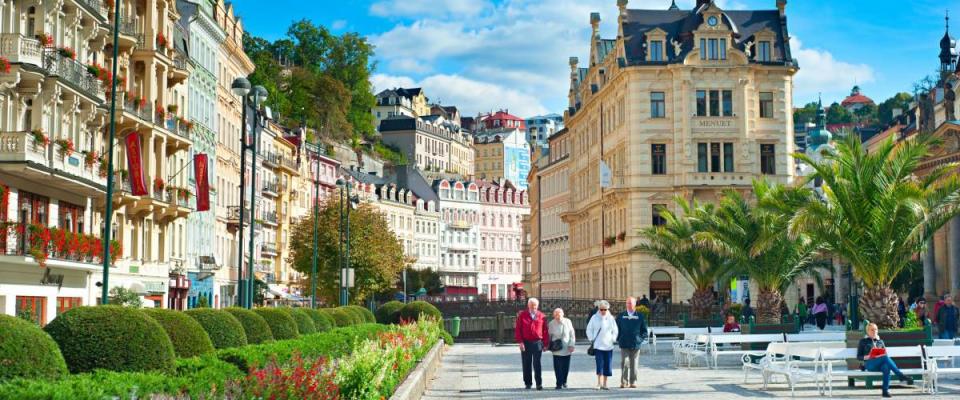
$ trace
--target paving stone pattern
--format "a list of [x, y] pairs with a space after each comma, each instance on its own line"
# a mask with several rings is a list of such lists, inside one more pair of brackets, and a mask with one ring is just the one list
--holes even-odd
[[[660, 345], [659, 354], [651, 355], [644, 352], [641, 356], [638, 389], [619, 389], [620, 370], [619, 365], [619, 354], [614, 354], [614, 375], [609, 380], [610, 391], [597, 391], [593, 389], [596, 382], [594, 360], [585, 354], [587, 343], [582, 343], [573, 356], [567, 390], [556, 391], [551, 356], [545, 353], [542, 359], [544, 391], [524, 390], [520, 365], [519, 349], [516, 345], [496, 346], [489, 344], [457, 344], [446, 352], [438, 375], [432, 382], [423, 399], [432, 400], [473, 399], [634, 399], [649, 398], [714, 400], [748, 398], [791, 398], [791, 392], [782, 379], [771, 385], [767, 391], [763, 391], [758, 374], [751, 375], [748, 383], [744, 384], [742, 371], [733, 357], [728, 357], [725, 364], [722, 360], [720, 369], [677, 369], [672, 364], [673, 359], [669, 345]], [[895, 399], [960, 399], [960, 379], [941, 379], [941, 392], [935, 396], [922, 393], [918, 386], [893, 386], [891, 391]], [[856, 388], [847, 388], [845, 382], [835, 383], [833, 399], [863, 399], [880, 397], [879, 381], [875, 389], [866, 389], [860, 381]], [[802, 382], [797, 387], [796, 398], [830, 398], [820, 396], [813, 382]]]

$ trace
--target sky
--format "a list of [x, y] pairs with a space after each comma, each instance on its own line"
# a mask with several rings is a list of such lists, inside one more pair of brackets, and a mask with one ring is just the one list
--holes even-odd
[[[617, 0], [236, 0], [232, 1], [248, 32], [271, 40], [283, 37], [290, 23], [304, 18], [328, 27], [333, 33], [356, 32], [366, 36], [376, 46], [375, 67], [372, 79], [376, 91], [394, 87], [423, 87], [432, 102], [458, 106], [464, 115], [506, 109], [522, 118], [566, 109], [569, 86], [569, 56], [588, 58], [590, 33], [589, 12], [601, 13], [601, 37], [616, 38]], [[788, 0], [787, 12], [792, 51], [801, 68], [795, 77], [794, 103], [798, 106], [817, 99], [821, 92], [825, 103], [842, 100], [855, 84], [878, 103], [900, 91], [911, 92], [914, 83], [938, 69], [939, 42], [945, 31], [944, 14], [951, 5], [960, 16], [960, 0]], [[776, 0], [715, 0], [722, 9], [776, 9]], [[630, 0], [629, 9], [666, 9], [672, 0]], [[676, 0], [681, 9], [691, 9], [696, 0]], [[960, 18], [955, 18], [953, 32], [960, 33]]]

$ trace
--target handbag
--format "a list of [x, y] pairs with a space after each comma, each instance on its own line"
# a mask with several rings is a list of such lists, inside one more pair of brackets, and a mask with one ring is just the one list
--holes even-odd
[[596, 341], [602, 332], [602, 322], [601, 320], [601, 325], [595, 337], [591, 343], [587, 350], [587, 355], [589, 356], [593, 356], [597, 353], [594, 347]]
[[[564, 345], [564, 341], [561, 339], [557, 339], [550, 342], [548, 350], [552, 352], [560, 351], [563, 349]], [[562, 330], [561, 329], [561, 334], [562, 336], [565, 331], [565, 325], [561, 324]]]

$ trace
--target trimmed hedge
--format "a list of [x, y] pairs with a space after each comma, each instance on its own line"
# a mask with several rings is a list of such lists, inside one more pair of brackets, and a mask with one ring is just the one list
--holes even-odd
[[81, 373], [99, 369], [119, 371], [173, 371], [175, 357], [172, 343], [160, 324], [137, 309], [118, 306], [105, 305], [93, 307], [79, 307], [71, 309], [61, 314], [45, 327], [45, 331], [56, 341], [71, 373]]
[[194, 319], [179, 311], [164, 309], [150, 308], [141, 310], [160, 324], [173, 344], [176, 356], [182, 358], [188, 358], [214, 352], [214, 347], [210, 338], [202, 326]]
[[399, 316], [400, 310], [404, 307], [405, 303], [398, 301], [390, 301], [383, 304], [376, 310], [375, 317], [377, 323], [386, 324], [395, 324], [399, 323]]
[[17, 317], [0, 314], [0, 382], [9, 379], [17, 378], [38, 379], [58, 379], [67, 373], [67, 366], [55, 341], [37, 325]]
[[389, 326], [374, 324], [365, 324], [355, 326], [336, 328], [326, 332], [302, 336], [297, 339], [279, 341], [257, 345], [250, 345], [238, 348], [219, 350], [216, 354], [219, 359], [233, 364], [242, 371], [248, 371], [251, 367], [264, 365], [270, 360], [275, 358], [278, 364], [283, 364], [290, 360], [295, 353], [306, 359], [321, 356], [325, 356], [331, 359], [335, 359], [349, 352], [355, 343], [370, 338], [374, 338], [382, 332], [389, 330]]
[[327, 312], [332, 316], [336, 323], [336, 327], [345, 327], [353, 325], [356, 325], [355, 320], [355, 315], [349, 311], [345, 309], [341, 308], [336, 308], [332, 309], [328, 309]]
[[440, 335], [441, 339], [442, 338], [446, 345], [450, 346], [454, 345], [454, 339], [452, 335], [448, 332], [445, 330], [441, 330]]
[[304, 335], [316, 333], [317, 330], [312, 318], [308, 313], [304, 312], [302, 308], [281, 307], [280, 309], [292, 316], [296, 323], [298, 334]]
[[262, 307], [252, 310], [262, 317], [267, 323], [275, 340], [281, 340], [294, 339], [300, 336], [298, 330], [296, 322], [290, 314], [282, 310], [275, 308]]
[[257, 344], [267, 342], [274, 340], [270, 327], [264, 318], [252, 311], [244, 308], [236, 307], [230, 307], [224, 309], [236, 318], [241, 324], [246, 335], [248, 344]]
[[336, 320], [333, 315], [332, 310], [334, 309], [328, 308], [322, 308], [316, 310], [323, 315], [329, 320], [331, 327], [331, 328], [335, 328], [339, 326]]
[[221, 310], [206, 308], [196, 308], [185, 311], [185, 313], [196, 320], [208, 334], [215, 348], [220, 349], [247, 345], [247, 339], [242, 324], [231, 313]]
[[415, 301], [405, 305], [400, 312], [400, 318], [409, 321], [418, 320], [421, 314], [429, 317], [433, 317], [437, 319], [442, 319], [442, 314], [436, 307], [429, 303], [424, 301]]
[[323, 332], [331, 329], [334, 325], [332, 318], [316, 309], [308, 308], [300, 309], [308, 314], [313, 322], [316, 328], [317, 332]]
[[375, 323], [377, 322], [374, 314], [370, 310], [365, 307], [354, 305], [345, 306], [353, 311], [362, 318], [362, 322], [359, 323]]
[[342, 309], [349, 313], [352, 317], [352, 323], [355, 325], [364, 323], [365, 321], [364, 315], [354, 306], [342, 306], [338, 309]]

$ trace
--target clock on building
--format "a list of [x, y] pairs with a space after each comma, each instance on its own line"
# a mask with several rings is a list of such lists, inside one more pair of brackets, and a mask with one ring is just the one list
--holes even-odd
[[718, 18], [715, 16], [710, 16], [707, 21], [710, 26], [716, 26], [718, 22]]

